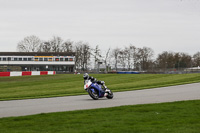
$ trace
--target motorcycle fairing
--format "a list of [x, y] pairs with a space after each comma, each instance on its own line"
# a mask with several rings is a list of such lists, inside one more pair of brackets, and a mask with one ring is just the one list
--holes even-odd
[[[93, 83], [91, 86], [91, 88], [95, 88], [93, 89], [97, 90], [98, 94], [99, 92], [99, 97], [104, 97], [105, 92], [102, 90], [101, 85], [97, 84], [98, 83]], [[90, 89], [93, 91], [95, 90]]]

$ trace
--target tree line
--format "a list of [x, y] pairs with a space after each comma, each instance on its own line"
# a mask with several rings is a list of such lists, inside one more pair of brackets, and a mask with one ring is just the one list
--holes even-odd
[[116, 71], [120, 70], [133, 71], [159, 71], [180, 70], [186, 68], [197, 66], [200, 66], [200, 52], [196, 52], [193, 56], [183, 52], [179, 52], [163, 51], [162, 53], [158, 54], [156, 58], [154, 58], [155, 54], [152, 48], [146, 47], [138, 48], [131, 44], [122, 48], [109, 48], [104, 54], [97, 44], [95, 48], [91, 47], [89, 43], [81, 41], [76, 42], [69, 40], [64, 41], [61, 37], [53, 36], [50, 40], [46, 41], [41, 40], [39, 37], [33, 35], [26, 37], [17, 44], [17, 51], [24, 52], [75, 52], [75, 69], [79, 71], [87, 71], [93, 67], [97, 67], [99, 62], [100, 64], [102, 61], [105, 66], [105, 73], [112, 67]]

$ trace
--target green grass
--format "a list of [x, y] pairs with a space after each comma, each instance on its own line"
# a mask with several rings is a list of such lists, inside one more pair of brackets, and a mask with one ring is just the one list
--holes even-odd
[[195, 100], [193, 101], [186, 101], [169, 103], [165, 103], [144, 105], [125, 106], [108, 108], [76, 111], [53, 113], [43, 114], [27, 116], [20, 117], [0, 118], [0, 132], [3, 133], [80, 133], [134, 133], [196, 133], [200, 133], [200, 100]]
[[[83, 80], [82, 75], [62, 74], [64, 75], [52, 75], [34, 76], [12, 77], [0, 77], [0, 100], [5, 100], [24, 99], [35, 98], [50, 97], [63, 96], [76, 95], [87, 94], [83, 88]], [[200, 74], [143, 74], [137, 74], [139, 75], [129, 74], [93, 74], [93, 76], [100, 80], [105, 80], [106, 84], [113, 92], [133, 90], [144, 89], [160, 87], [176, 85], [200, 82]]]

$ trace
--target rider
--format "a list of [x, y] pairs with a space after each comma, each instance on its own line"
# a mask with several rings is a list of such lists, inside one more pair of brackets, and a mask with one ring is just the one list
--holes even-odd
[[84, 85], [86, 80], [90, 80], [91, 82], [99, 84], [104, 86], [107, 92], [107, 87], [105, 86], [105, 82], [103, 81], [97, 81], [96, 78], [89, 76], [88, 72], [87, 74], [86, 72], [83, 76], [84, 80]]

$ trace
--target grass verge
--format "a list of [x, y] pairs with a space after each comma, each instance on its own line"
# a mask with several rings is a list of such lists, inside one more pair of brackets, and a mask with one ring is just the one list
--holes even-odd
[[[87, 94], [83, 88], [83, 80], [82, 75], [62, 74], [64, 75], [53, 75], [33, 76], [11, 77], [0, 77], [0, 100], [7, 100], [24, 99], [37, 98], [50, 97], [63, 96], [76, 95]], [[154, 88], [168, 86], [185, 84], [192, 83], [200, 82], [200, 74], [144, 74], [140, 74], [136, 75], [132, 74], [95, 74], [91, 76], [93, 76], [100, 80], [104, 80], [109, 88], [114, 92], [134, 90], [143, 89]]]
[[107, 132], [112, 133], [126, 133], [131, 132], [154, 133], [199, 133], [200, 129], [200, 100], [196, 100], [192, 101], [185, 101], [169, 103], [165, 103], [144, 105], [125, 106], [108, 108], [76, 111], [53, 113], [43, 114], [27, 116], [20, 117], [0, 118], [0, 132], [3, 133], [80, 133], [103, 133]]

